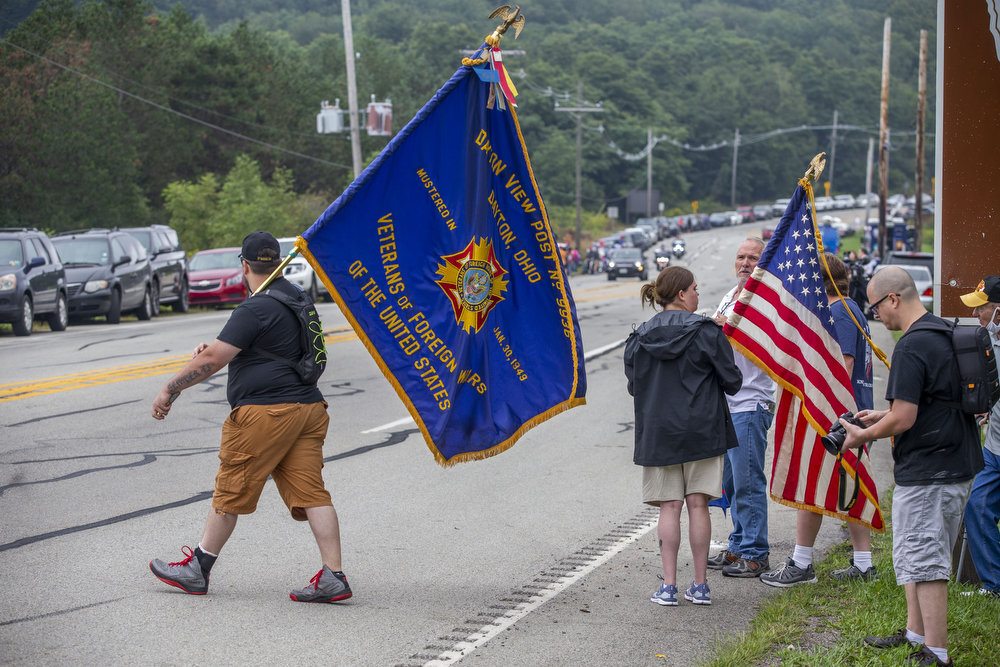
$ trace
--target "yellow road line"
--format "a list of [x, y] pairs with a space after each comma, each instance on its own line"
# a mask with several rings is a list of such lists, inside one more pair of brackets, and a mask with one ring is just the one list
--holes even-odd
[[[158, 359], [150, 361], [59, 376], [33, 381], [4, 384], [0, 384], [0, 403], [10, 401], [130, 380], [159, 375], [175, 373], [184, 367], [192, 357], [186, 354]], [[324, 339], [328, 345], [359, 339], [348, 326], [335, 328], [325, 331]]]

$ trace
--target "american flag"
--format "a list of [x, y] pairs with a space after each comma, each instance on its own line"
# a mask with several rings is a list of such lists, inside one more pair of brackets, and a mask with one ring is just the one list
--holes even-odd
[[844, 363], [822, 277], [821, 246], [810, 208], [811, 188], [802, 180], [723, 329], [733, 345], [778, 382], [774, 459], [771, 480], [771, 497], [779, 503], [832, 516], [883, 531], [884, 525], [867, 453], [860, 449], [860, 460], [854, 449], [842, 455], [842, 464], [851, 478], [847, 483], [848, 493], [853, 487], [854, 468], [860, 465], [858, 479], [860, 486], [857, 502], [848, 513], [838, 509], [839, 476], [836, 458], [827, 452], [819, 440], [843, 412], [856, 410], [851, 387], [851, 380]]

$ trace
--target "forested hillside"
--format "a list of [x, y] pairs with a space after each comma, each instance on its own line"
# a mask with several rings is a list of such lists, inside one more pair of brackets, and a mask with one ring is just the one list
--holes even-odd
[[[0, 10], [0, 27], [10, 44], [0, 44], [0, 224], [27, 224], [52, 229], [169, 220], [164, 193], [211, 178], [220, 185], [243, 154], [242, 174], [256, 162], [267, 185], [300, 195], [287, 224], [304, 228], [352, 179], [348, 135], [317, 135], [314, 120], [321, 100], [340, 98], [346, 108], [346, 80], [339, 4], [309, 0], [190, 0], [184, 3], [134, 1], [17, 0]], [[583, 82], [583, 100], [602, 103], [603, 112], [585, 117], [583, 175], [586, 208], [593, 214], [631, 188], [645, 188], [646, 160], [625, 161], [608, 143], [635, 154], [645, 146], [647, 129], [695, 148], [732, 140], [737, 127], [743, 136], [805, 125], [830, 125], [836, 109], [839, 123], [870, 129], [838, 132], [834, 192], [863, 192], [867, 143], [878, 122], [883, 20], [893, 18], [892, 52], [890, 190], [901, 191], [913, 181], [919, 30], [931, 32], [927, 128], [934, 128], [935, 0], [538, 0], [522, 7], [528, 23], [516, 43], [509, 34], [502, 46], [526, 52], [506, 59], [520, 91], [518, 113], [542, 192], [558, 219], [574, 191], [575, 117], [554, 111]], [[459, 50], [476, 48], [497, 23], [486, 18], [497, 0], [364, 0], [352, 3], [359, 99], [391, 97], [398, 130], [461, 63]], [[810, 130], [784, 134], [739, 146], [738, 203], [751, 203], [788, 195], [813, 153], [830, 148], [830, 130]], [[732, 145], [712, 150], [688, 150], [663, 142], [653, 150], [653, 184], [670, 207], [688, 208], [690, 200], [729, 206]], [[363, 154], [370, 160], [387, 141], [362, 134]], [[933, 174], [933, 143], [930, 139], [926, 173]], [[203, 196], [214, 203], [219, 193], [208, 188]]]

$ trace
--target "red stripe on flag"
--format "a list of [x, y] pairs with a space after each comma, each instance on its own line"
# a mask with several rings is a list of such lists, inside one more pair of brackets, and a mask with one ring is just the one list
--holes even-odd
[[779, 388], [780, 397], [777, 406], [775, 422], [775, 452], [772, 465], [772, 487], [775, 479], [775, 473], [779, 464], [780, 459], [778, 455], [783, 443], [784, 439], [785, 430], [787, 426], [791, 405], [794, 395], [790, 392], [785, 391]]
[[[809, 412], [821, 425], [828, 428], [833, 419], [829, 417], [824, 421], [824, 413], [811, 399], [811, 392], [814, 387], [810, 387], [798, 376], [786, 371], [777, 373], [774, 369], [782, 369], [773, 358], [769, 350], [754, 339], [736, 329], [730, 337], [744, 347], [769, 369], [801, 393], [805, 405]], [[818, 371], [808, 364], [804, 364], [806, 371], [806, 380], [816, 385], [820, 385], [826, 388], [828, 400], [833, 403], [833, 407], [838, 414], [845, 412], [849, 409], [835, 400], [823, 375]], [[760, 328], [765, 329], [769, 328], [776, 339], [785, 340], [780, 338], [773, 326]], [[757, 321], [750, 320], [755, 324], [760, 325]], [[790, 341], [784, 341], [790, 346]]]
[[[796, 312], [783, 303], [779, 293], [766, 284], [752, 278], [748, 281], [747, 289], [756, 296], [760, 297], [775, 309], [778, 321], [791, 326], [800, 337], [805, 345], [820, 355], [825, 365], [833, 371], [834, 379], [850, 391], [850, 379], [842, 362], [842, 358], [838, 359], [829, 352], [826, 341], [812, 326], [823, 328], [818, 319], [813, 323], [803, 321]], [[787, 340], [787, 336], [779, 334], [771, 318], [751, 306], [752, 300], [750, 304], [738, 303], [734, 310], [737, 315], [747, 314], [753, 322], [763, 329], [762, 323], [766, 322], [772, 334], [778, 334], [781, 340]], [[806, 364], [796, 344], [790, 347], [782, 347], [784, 352]], [[793, 298], [795, 297], [790, 292], [784, 291]], [[825, 385], [828, 390], [830, 385]]]

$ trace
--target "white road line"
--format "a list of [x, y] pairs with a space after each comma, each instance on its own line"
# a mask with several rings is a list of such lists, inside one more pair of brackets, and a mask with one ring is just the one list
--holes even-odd
[[[366, 434], [378, 432], [390, 429], [402, 425], [415, 423], [411, 416], [388, 423], [361, 432], [361, 434]], [[583, 357], [588, 360], [601, 355], [622, 345], [626, 342], [626, 339], [619, 340], [586, 353]]]
[[646, 534], [657, 525], [658, 519], [654, 518], [644, 525], [636, 529], [593, 558], [579, 570], [550, 585], [538, 593], [532, 601], [523, 603], [492, 623], [484, 626], [477, 632], [471, 635], [464, 641], [458, 642], [450, 649], [441, 653], [437, 658], [424, 663], [424, 667], [442, 667], [455, 664], [471, 652], [478, 648], [532, 612], [587, 575]]
[[412, 417], [408, 417], [401, 419], [370, 429], [360, 432], [363, 434], [373, 433], [389, 429], [398, 426], [415, 423]]
[[624, 344], [627, 339], [621, 339], [614, 342], [591, 351], [585, 353], [584, 358], [585, 360], [589, 360], [601, 355], [618, 347]]

